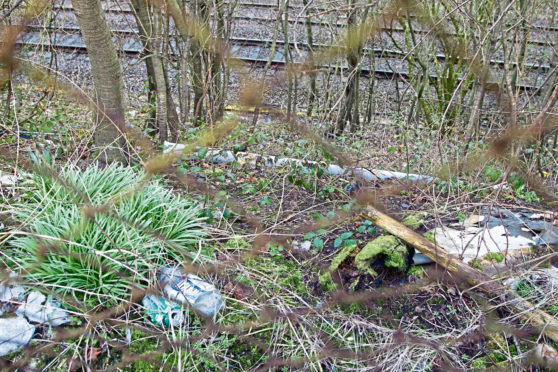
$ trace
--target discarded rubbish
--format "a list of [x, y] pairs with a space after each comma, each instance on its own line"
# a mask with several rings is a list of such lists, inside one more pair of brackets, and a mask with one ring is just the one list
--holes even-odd
[[492, 210], [490, 215], [486, 209], [482, 215], [471, 215], [461, 224], [453, 224], [449, 227], [445, 226], [434, 228], [432, 232], [438, 245], [451, 253], [462, 257], [466, 263], [493, 254], [501, 254], [505, 257], [512, 256], [518, 256], [530, 252], [532, 246], [537, 245], [558, 244], [558, 230], [551, 221], [540, 220], [540, 215], [522, 211], [514, 212], [504, 209]]
[[183, 303], [187, 302], [196, 310], [206, 316], [213, 317], [225, 306], [224, 300], [218, 290], [211, 284], [204, 281], [196, 275], [190, 274], [186, 274], [180, 269], [176, 267], [162, 267], [161, 282], [165, 284], [164, 291], [168, 298]]
[[416, 265], [420, 265], [429, 264], [434, 262], [434, 260], [433, 260], [424, 254], [420, 252], [415, 252], [415, 253], [413, 256], [413, 264]]
[[[228, 163], [236, 161], [240, 163], [256, 164], [258, 162], [270, 167], [274, 166], [295, 165], [302, 167], [314, 166], [320, 164], [319, 162], [292, 158], [277, 158], [274, 156], [263, 156], [258, 154], [242, 152], [235, 153], [229, 150], [217, 150], [213, 149], [206, 152], [204, 159], [216, 163]], [[326, 167], [325, 172], [326, 174], [339, 176], [344, 175], [348, 175], [362, 178], [368, 181], [389, 180], [393, 179], [406, 180], [413, 182], [421, 182], [430, 183], [434, 181], [434, 178], [429, 176], [382, 170], [370, 170], [362, 168], [344, 168], [338, 165], [332, 164]], [[173, 143], [165, 141], [163, 153], [176, 152], [181, 152], [185, 149], [185, 145]]]
[[0, 186], [13, 186], [15, 185], [17, 181], [17, 177], [14, 175], [5, 173], [0, 171]]
[[35, 329], [27, 320], [21, 317], [10, 318], [0, 318], [0, 356], [7, 354], [20, 349], [27, 345], [33, 336]]
[[16, 314], [25, 316], [29, 321], [33, 323], [48, 324], [52, 326], [60, 326], [71, 322], [68, 312], [62, 309], [60, 303], [54, 299], [48, 298], [40, 292], [34, 291], [29, 294], [26, 301], [17, 309]]
[[0, 315], [3, 315], [4, 312], [9, 312], [11, 308], [20, 304], [23, 299], [25, 290], [22, 286], [0, 286], [0, 300], [1, 304], [0, 309]]
[[160, 325], [178, 327], [182, 325], [185, 319], [182, 307], [174, 302], [159, 296], [148, 294], [143, 298], [142, 303], [149, 318], [154, 322]]
[[305, 251], [309, 251], [312, 245], [312, 242], [308, 240], [302, 242], [294, 241], [292, 245], [294, 250]]

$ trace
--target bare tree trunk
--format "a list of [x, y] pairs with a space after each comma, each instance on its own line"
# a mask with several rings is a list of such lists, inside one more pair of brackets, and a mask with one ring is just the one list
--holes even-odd
[[[305, 21], [307, 37], [308, 51], [308, 58], [312, 64], [309, 65], [313, 66], [313, 37], [311, 15], [310, 17], [309, 0], [303, 0], [303, 6], [307, 7], [306, 12]], [[310, 117], [312, 114], [314, 103], [316, 99], [317, 95], [316, 78], [316, 73], [312, 70], [309, 75], [310, 75], [310, 86], [309, 93], [307, 110], [306, 115]]]
[[100, 0], [71, 0], [89, 56], [94, 83], [96, 99], [98, 107], [95, 118], [96, 126], [94, 137], [95, 145], [100, 151], [100, 161], [106, 163], [110, 161], [127, 161], [126, 142], [124, 136], [125, 120], [122, 76], [119, 61], [109, 28], [106, 22], [101, 5]]
[[[345, 88], [345, 98], [337, 123], [334, 133], [338, 135], [344, 132], [346, 124], [351, 124], [351, 131], [355, 131], [359, 124], [359, 85], [360, 77], [359, 58], [362, 51], [362, 45], [355, 47], [350, 47], [348, 51], [347, 57], [349, 76]], [[354, 25], [356, 17], [356, 11], [353, 7], [353, 0], [349, 0], [349, 14], [347, 20], [349, 27]]]
[[[264, 67], [262, 75], [262, 83], [258, 87], [259, 90], [258, 93], [263, 95], [263, 88], [266, 77], [270, 67], [272, 64], [276, 51], [278, 31], [281, 26], [282, 21], [282, 17], [284, 10], [284, 3], [278, 0], [278, 8], [277, 12], [276, 25], [273, 30], [274, 30], [272, 40], [268, 61]], [[254, 114], [252, 120], [252, 130], [254, 130], [256, 126], [260, 111], [261, 104], [257, 104], [254, 110]]]
[[156, 107], [155, 112], [156, 129], [158, 130], [160, 143], [162, 143], [167, 140], [170, 132], [170, 136], [173, 141], [178, 137], [179, 118], [176, 112], [176, 107], [171, 94], [168, 80], [166, 64], [161, 54], [163, 49], [161, 46], [163, 35], [169, 34], [164, 31], [163, 17], [161, 8], [155, 6], [152, 13], [150, 7], [146, 0], [131, 0], [137, 25], [144, 50], [146, 66], [150, 88], [155, 96]]
[[[205, 93], [204, 75], [205, 77], [206, 75], [203, 68], [204, 64], [204, 58], [207, 54], [203, 49], [198, 40], [192, 37], [190, 48], [190, 57], [191, 65], [190, 69], [191, 73], [191, 78], [194, 95], [193, 107], [194, 111], [194, 125], [196, 126], [200, 124], [199, 122], [206, 119], [205, 111], [203, 104]], [[207, 4], [202, 0], [193, 0], [191, 4], [193, 11], [197, 18], [202, 24], [206, 24], [208, 15]]]
[[289, 23], [288, 21], [289, 17], [289, 0], [283, 0], [284, 8], [282, 28], [284, 41], [284, 61], [285, 63], [288, 82], [287, 101], [287, 121], [290, 121], [291, 117], [293, 113], [293, 79], [292, 70], [289, 65], [291, 60], [291, 57], [289, 45], [289, 37], [288, 33]]

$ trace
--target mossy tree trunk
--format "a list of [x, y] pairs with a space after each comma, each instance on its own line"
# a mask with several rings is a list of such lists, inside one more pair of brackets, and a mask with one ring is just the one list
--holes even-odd
[[98, 109], [95, 113], [95, 122], [96, 126], [94, 136], [95, 147], [100, 151], [99, 161], [106, 163], [113, 161], [127, 161], [127, 156], [125, 136], [124, 96], [121, 70], [119, 60], [111, 35], [110, 30], [106, 22], [101, 5], [100, 0], [71, 0], [89, 56], [94, 84], [96, 101]]

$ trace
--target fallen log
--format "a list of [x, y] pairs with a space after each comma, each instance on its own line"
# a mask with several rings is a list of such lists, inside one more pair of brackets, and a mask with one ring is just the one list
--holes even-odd
[[427, 239], [420, 234], [403, 225], [396, 220], [372, 207], [368, 206], [365, 213], [361, 214], [361, 218], [368, 220], [393, 235], [404, 241], [425, 255], [450, 272], [467, 281], [470, 286], [478, 288], [488, 295], [491, 301], [505, 301], [507, 306], [520, 315], [522, 319], [536, 328], [546, 336], [558, 343], [558, 322], [554, 317], [539, 309], [529, 302], [519, 296], [510, 289], [484, 273], [470, 266]]

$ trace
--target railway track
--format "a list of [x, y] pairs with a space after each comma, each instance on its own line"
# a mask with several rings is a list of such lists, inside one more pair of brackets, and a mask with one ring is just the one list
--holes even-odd
[[[263, 23], [276, 22], [276, 15], [266, 17], [251, 15], [244, 15], [234, 14], [232, 17], [233, 21], [243, 21]], [[121, 3], [117, 6], [110, 6], [105, 3], [104, 10], [109, 13], [120, 15], [133, 16], [132, 11], [127, 3]], [[334, 27], [339, 29], [347, 27], [347, 22], [343, 20], [341, 21], [322, 21], [313, 19], [309, 23], [315, 27]], [[558, 26], [544, 26], [543, 25], [530, 25], [531, 30], [541, 32], [539, 33], [558, 32]], [[260, 8], [276, 10], [277, 6], [264, 3], [239, 3], [238, 6], [242, 6], [250, 8]], [[73, 13], [73, 8], [70, 3], [64, 3], [53, 7], [54, 11]], [[548, 40], [543, 40], [531, 38], [527, 42], [532, 45], [547, 46], [554, 46], [554, 43]], [[304, 28], [306, 19], [302, 16], [300, 17], [290, 17], [288, 20], [289, 24], [297, 24]], [[395, 26], [381, 27], [380, 30], [384, 32], [404, 33], [404, 28]], [[415, 24], [414, 33], [421, 35], [425, 35], [431, 33], [431, 31], [422, 29]], [[551, 37], [548, 39], [555, 39]]]
[[[61, 49], [64, 48], [85, 49], [78, 27], [47, 28], [43, 26], [36, 26], [32, 25], [28, 27], [32, 32], [22, 40], [25, 43], [40, 46], [46, 46], [42, 40], [40, 33], [44, 31], [48, 33], [55, 33], [59, 36], [54, 39], [63, 40], [53, 47]], [[112, 30], [113, 34], [121, 40], [123, 36], [131, 39], [123, 44], [122, 51], [127, 54], [138, 54], [142, 52], [142, 48], [139, 38], [138, 33], [132, 30]], [[229, 42], [232, 46], [233, 52], [238, 52], [240, 48], [250, 46], [262, 49], [269, 49], [273, 41], [264, 39], [230, 37]], [[374, 54], [375, 58], [397, 58], [402, 59], [406, 57], [406, 53], [394, 50], [375, 48], [363, 48], [364, 55]], [[533, 64], [527, 63], [522, 66], [528, 69], [543, 72], [549, 71], [551, 67], [545, 64]], [[291, 49], [297, 48], [305, 52], [303, 59], [307, 57], [307, 52], [310, 46], [305, 42], [299, 43], [289, 42], [288, 44]], [[280, 48], [276, 54], [283, 56], [285, 51], [285, 41], [276, 41], [276, 45]], [[492, 66], [502, 67], [507, 63], [501, 60], [490, 60]], [[314, 43], [312, 47], [313, 51], [329, 47], [325, 44]], [[446, 56], [442, 54], [437, 54], [436, 57], [439, 61], [445, 61]], [[277, 64], [283, 62], [275, 57], [272, 62]], [[516, 62], [509, 62], [509, 66], [516, 66]], [[249, 55], [246, 61], [250, 61]], [[303, 62], [300, 59], [296, 62]], [[254, 60], [258, 58], [253, 57]], [[268, 58], [264, 60], [267, 62]]]
[[[78, 29], [68, 27], [60, 29], [51, 30], [47, 37], [43, 29], [39, 30], [39, 26], [30, 26], [30, 31], [21, 37], [17, 44], [23, 47], [34, 47], [72, 53], [86, 53], [86, 48]], [[402, 53], [394, 51], [376, 49], [372, 51], [376, 58], [375, 68], [371, 69], [367, 63], [363, 63], [361, 67], [361, 75], [373, 75], [379, 78], [409, 78], [405, 65], [401, 63]], [[271, 40], [232, 38], [230, 42], [232, 54], [246, 63], [258, 65], [268, 63]], [[112, 31], [115, 35], [115, 42], [120, 52], [126, 55], [138, 57], [143, 53], [143, 48], [136, 33], [132, 31], [123, 30], [121, 31]], [[272, 60], [272, 64], [278, 66], [284, 66], [285, 43], [278, 41], [275, 55]], [[336, 69], [341, 72], [349, 69], [344, 65], [322, 65], [321, 69]], [[536, 89], [536, 87], [524, 83], [520, 88], [529, 91]], [[301, 59], [299, 55], [293, 63], [300, 63], [306, 57], [304, 53]], [[543, 68], [548, 70], [550, 66], [533, 66], [533, 68]], [[175, 50], [172, 42], [169, 49]], [[500, 61], [495, 61], [495, 64], [504, 63]], [[441, 54], [438, 58], [446, 58]], [[432, 73], [431, 78], [437, 77]]]

